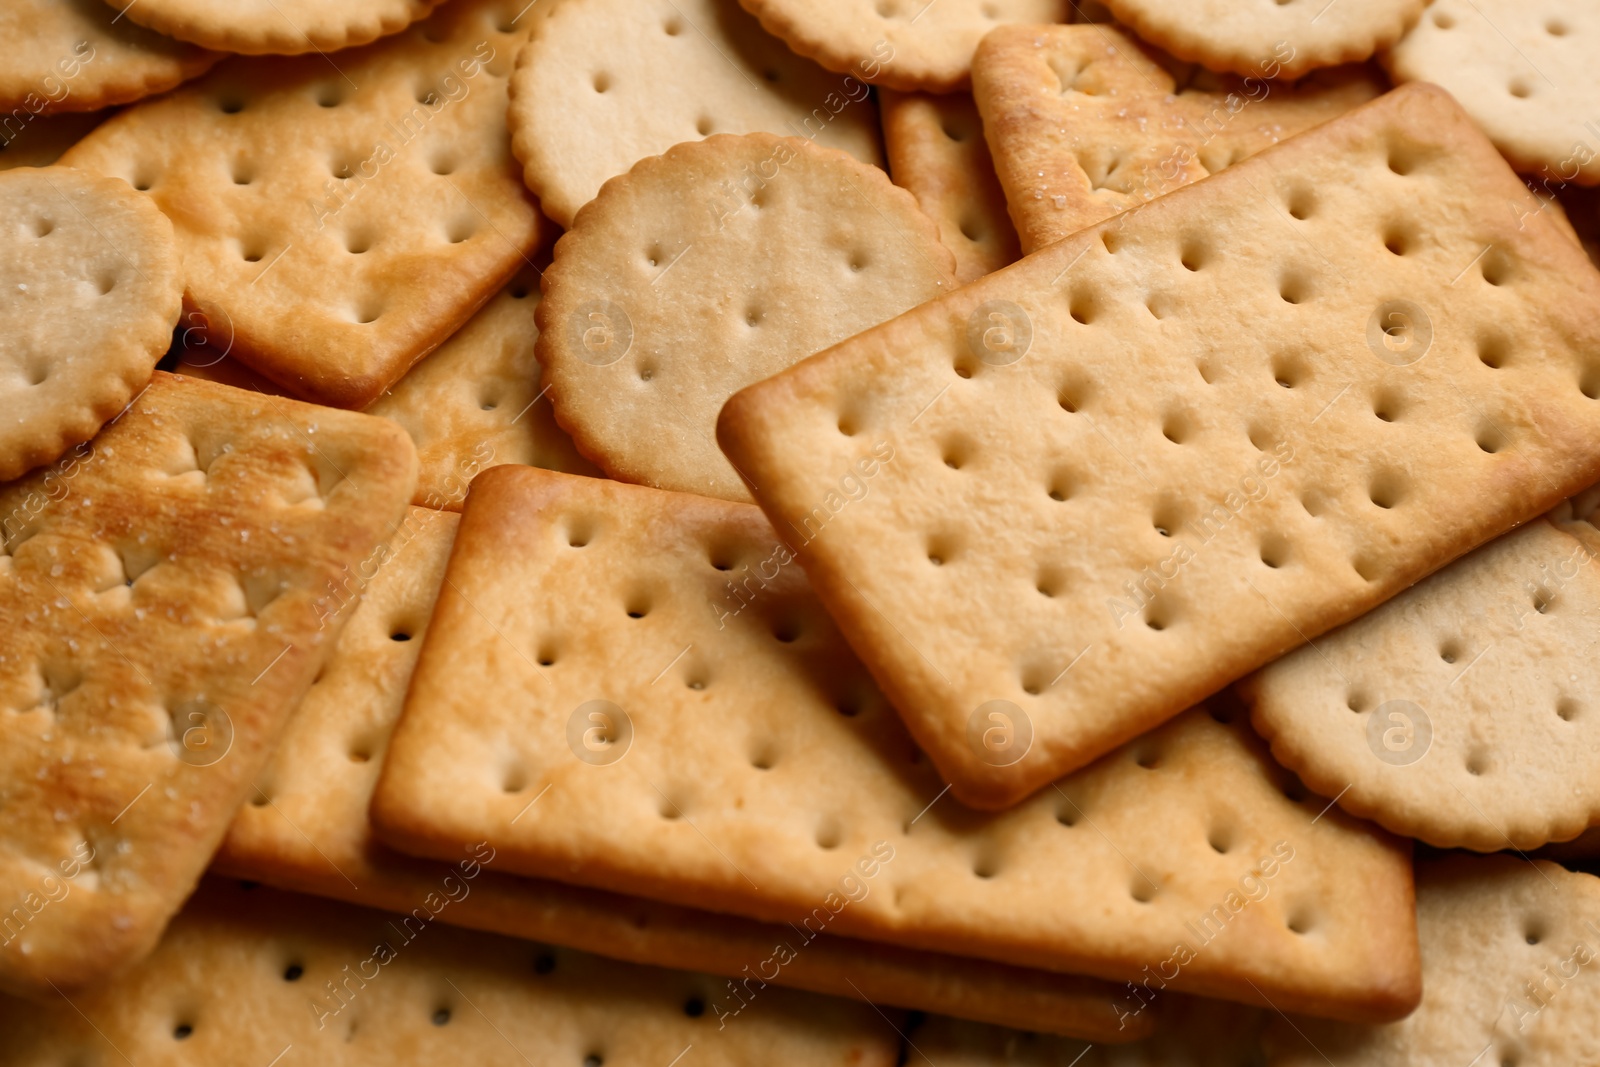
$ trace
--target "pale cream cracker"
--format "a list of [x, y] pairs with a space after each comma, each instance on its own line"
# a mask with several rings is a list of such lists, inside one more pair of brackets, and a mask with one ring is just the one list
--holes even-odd
[[528, 44], [520, 51], [512, 78], [509, 118], [515, 154], [545, 213], [565, 227], [609, 178], [625, 173], [638, 161], [711, 134], [764, 132], [801, 137], [846, 152], [866, 163], [881, 164], [877, 111], [863, 77], [829, 74], [772, 38], [732, 0], [566, 0], [535, 24]]
[[966, 284], [1013, 262], [1020, 256], [1017, 234], [1007, 214], [1006, 200], [985, 142], [983, 125], [971, 95], [960, 93], [941, 95], [880, 90], [886, 148], [894, 181], [914, 194], [923, 210], [938, 223], [942, 242], [956, 255], [956, 280]]
[[[475, 479], [399, 726], [392, 738], [370, 811], [381, 840], [404, 851], [452, 860], [466, 842], [490, 841], [501, 869], [792, 925], [802, 938], [830, 933], [1131, 983], [1119, 1012], [1136, 1022], [1165, 991], [1185, 991], [1350, 1018], [1397, 1018], [1418, 998], [1408, 850], [1324, 803], [1288, 800], [1289, 781], [1244, 724], [1196, 710], [1004, 815], [983, 816], [956, 803], [841, 639], [782, 542], [751, 506], [526, 468], [499, 467]], [[862, 471], [868, 494], [880, 492], [890, 463]]]
[[[1275, 756], [1317, 792], [1336, 798], [1347, 811], [1440, 848], [1528, 849], [1574, 837], [1600, 818], [1600, 707], [1592, 697], [1600, 685], [1600, 533], [1592, 524], [1598, 491], [1590, 490], [1539, 519], [1476, 549], [1373, 611], [1262, 669], [1240, 685], [1259, 731], [1271, 742]], [[1377, 417], [1395, 419], [1406, 414], [1397, 399]]]
[[1600, 1062], [1600, 909], [1600, 879], [1546, 862], [1500, 855], [1485, 857], [1458, 856], [1418, 865], [1417, 903], [1425, 998], [1415, 1014], [1384, 1026], [1331, 1026], [1316, 1019], [1273, 1017], [1265, 1040], [1270, 1067], [1437, 1067], [1517, 1064], [1526, 1067], [1553, 1067]]
[[506, 76], [527, 24], [514, 22], [517, 0], [463, 0], [394, 37], [341, 56], [231, 60], [197, 83], [128, 110], [105, 123], [63, 157], [67, 163], [128, 180], [173, 218], [188, 280], [187, 305], [202, 315], [211, 334], [233, 338], [232, 355], [306, 399], [338, 407], [363, 408], [466, 322], [533, 254], [550, 229], [514, 173], [504, 121]]
[[242, 1064], [277, 1067], [314, 1063], [328, 1067], [391, 1067], [396, 1064], [470, 1064], [494, 1067], [552, 1064], [666, 1067], [674, 1062], [714, 1067], [777, 1063], [814, 1067], [892, 1067], [899, 1051], [898, 1020], [861, 1005], [784, 990], [769, 990], [733, 1024], [724, 1027], [704, 1008], [719, 983], [706, 976], [632, 966], [587, 955], [438, 925], [457, 897], [468, 900], [484, 865], [468, 856], [418, 898], [409, 914], [391, 914], [208, 878], [150, 957], [122, 978], [68, 999], [55, 996], [40, 1006], [0, 997], [0, 1051], [12, 1067], [129, 1063], [179, 1067]]
[[380, 552], [415, 483], [415, 454], [402, 431], [386, 422], [159, 373], [128, 411], [50, 468], [0, 488], [0, 634], [0, 794], [7, 814], [0, 835], [0, 986], [35, 995], [80, 988], [134, 963], [149, 951], [198, 878], [294, 707], [331, 647], [343, 620], [329, 589], [342, 573]]
[[[1409, 85], [1198, 183], [1107, 221], [735, 395], [721, 415], [718, 437], [780, 529], [793, 540], [821, 598], [959, 797], [986, 808], [1009, 805], [1304, 641], [1365, 612], [1437, 568], [1600, 478], [1599, 275], [1444, 92]], [[994, 699], [1017, 705], [1032, 743], [1015, 762], [999, 767], [970, 738], [973, 718]], [[876, 446], [894, 455], [866, 498], [845, 504], [837, 480]]]
[[[211, 869], [285, 888], [406, 913], [437, 888], [452, 866], [401, 856], [372, 839], [366, 813], [390, 732], [398, 716], [459, 520], [457, 515], [415, 507], [389, 542], [395, 551], [382, 564], [356, 570], [339, 586], [339, 600], [351, 614], [334, 653], [288, 724], [273, 760], [255, 780], [256, 791], [235, 818]], [[687, 968], [724, 976], [711, 1009], [730, 1013], [740, 1005], [729, 990], [758, 991], [764, 974], [775, 984], [921, 1010], [950, 1012], [1037, 1031], [1072, 1034], [1086, 1040], [1124, 1042], [1141, 1037], [1154, 1025], [1154, 1012], [1119, 1019], [1123, 990], [1096, 980], [826, 935], [807, 941], [785, 924], [766, 924], [643, 899], [499, 873], [491, 862], [466, 895], [439, 916], [444, 921], [652, 965]]]
[[442, 0], [344, 0], [333, 4], [310, 0], [105, 0], [119, 17], [173, 38], [229, 53], [298, 55], [313, 52], [321, 54], [366, 44], [399, 31], [429, 14]]
[[544, 274], [536, 349], [556, 418], [582, 452], [613, 477], [669, 489], [749, 502], [741, 477], [716, 446], [716, 413], [733, 392], [955, 287], [954, 260], [932, 220], [883, 171], [802, 139], [754, 133], [686, 142], [606, 183], [557, 244], [553, 263]]
[[1380, 73], [1365, 66], [1324, 72], [1293, 86], [1258, 77], [1219, 77], [1181, 67], [1109, 25], [1003, 26], [986, 36], [974, 59], [974, 92], [1008, 206], [1026, 252], [1032, 252], [1102, 220], [1202, 178], [1377, 96], [1385, 87]]
[[120, 182], [66, 167], [0, 170], [0, 323], [0, 480], [13, 479], [89, 439], [143, 388], [167, 347], [180, 310], [183, 280], [171, 225], [164, 216]]
[[1418, 18], [1429, 0], [1165, 0], [1103, 0], [1106, 10], [1140, 37], [1180, 58], [1216, 70], [1238, 74], [1295, 79], [1314, 69], [1367, 60], [1395, 43]]

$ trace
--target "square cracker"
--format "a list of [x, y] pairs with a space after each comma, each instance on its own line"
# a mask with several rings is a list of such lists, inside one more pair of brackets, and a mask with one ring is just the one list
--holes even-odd
[[[959, 797], [987, 809], [1013, 803], [1295, 646], [1369, 609], [1478, 544], [1543, 511], [1600, 476], [1600, 274], [1442, 90], [1414, 84], [1194, 184], [1102, 223], [735, 395], [721, 413], [718, 437], [783, 535], [793, 539], [819, 596]], [[1021, 715], [1014, 762], [999, 767], [973, 728], [982, 706], [1008, 700]], [[840, 482], [875, 449], [883, 469], [860, 500], [844, 496]]]
[[341, 621], [327, 597], [344, 569], [361, 565], [399, 518], [415, 478], [415, 455], [403, 433], [387, 422], [160, 374], [124, 415], [51, 467], [0, 488], [0, 792], [0, 985], [28, 994], [80, 987], [144, 956], [194, 885], [285, 721], [328, 651]]
[[963, 285], [1013, 262], [1020, 256], [1017, 234], [1008, 216], [1005, 196], [995, 173], [978, 110], [969, 94], [904, 93], [879, 89], [886, 148], [892, 179], [915, 196], [921, 208], [937, 223], [942, 241], [956, 257], [956, 277]]
[[1293, 87], [1261, 78], [1224, 78], [1181, 66], [1111, 27], [1096, 25], [999, 27], [985, 37], [973, 61], [974, 93], [1009, 209], [1026, 252], [1032, 252], [1102, 220], [1216, 172], [1294, 134], [1348, 111], [1383, 92], [1382, 76], [1365, 67], [1318, 74]]
[[173, 220], [188, 277], [187, 302], [208, 323], [210, 335], [233, 337], [232, 355], [299, 395], [334, 407], [363, 408], [462, 325], [525, 263], [549, 230], [516, 174], [505, 124], [507, 74], [523, 32], [516, 0], [462, 0], [397, 35], [330, 61], [322, 55], [230, 60], [193, 85], [118, 114], [64, 155], [63, 162], [127, 180], [148, 193]]
[[[211, 869], [287, 888], [409, 914], [451, 871], [451, 865], [396, 854], [375, 841], [366, 815], [390, 733], [398, 718], [459, 519], [450, 513], [412, 507], [405, 525], [389, 540], [396, 551], [370, 578], [344, 589], [351, 616], [322, 674], [294, 713], [251, 801], [239, 810]], [[1130, 1041], [1143, 1035], [1155, 1021], [1145, 1014], [1124, 1022], [1115, 1010], [1121, 991], [1096, 980], [825, 935], [806, 944], [773, 978], [773, 983], [919, 1010], [951, 1012], [992, 1022], [1100, 1041]], [[470, 895], [442, 914], [443, 921], [532, 940], [557, 943], [628, 961], [720, 974], [739, 982], [767, 970], [778, 946], [792, 947], [797, 938], [791, 928], [485, 869]]]
[[163, 1067], [318, 1064], [327, 1067], [392, 1067], [397, 1064], [479, 1065], [483, 1067], [606, 1064], [616, 1067], [666, 1067], [676, 1055], [696, 1065], [798, 1064], [802, 1067], [891, 1067], [900, 1046], [892, 1024], [866, 1006], [784, 990], [765, 991], [735, 1023], [722, 1028], [704, 1008], [719, 983], [704, 976], [631, 966], [573, 952], [434, 925], [430, 919], [473, 894], [482, 864], [468, 859], [432, 888], [429, 905], [403, 917], [210, 878], [176, 920], [152, 956], [122, 979], [43, 1007], [0, 997], [0, 1051], [9, 1067], [54, 1067], [61, 1064], [159, 1064]]
[[1365, 615], [1274, 662], [1240, 684], [1258, 730], [1270, 741], [1275, 757], [1316, 791], [1338, 799], [1345, 810], [1440, 848], [1527, 849], [1574, 837], [1600, 817], [1600, 646], [1600, 531], [1593, 525], [1599, 489], [1592, 489], [1533, 522], [1480, 547]]
[[1271, 1067], [1461, 1067], [1482, 1064], [1578, 1065], [1600, 1063], [1600, 994], [1595, 947], [1600, 938], [1600, 879], [1546, 862], [1498, 855], [1489, 857], [1456, 856], [1418, 866], [1417, 903], [1425, 988], [1423, 1004], [1409, 1018], [1386, 1025], [1333, 1027], [1316, 1020], [1273, 1018], [1264, 1040]]
[[1417, 1000], [1410, 866], [1405, 848], [1340, 814], [1287, 799], [1288, 781], [1240, 719], [1228, 726], [1199, 709], [1008, 813], [984, 816], [956, 804], [835, 629], [784, 546], [754, 507], [526, 468], [498, 467], [475, 479], [410, 690], [370, 809], [379, 836], [395, 848], [449, 860], [468, 842], [490, 841], [500, 868], [793, 925], [797, 935], [838, 934], [1134, 983], [1118, 1009], [1133, 1020], [1162, 987], [1352, 1018], [1395, 1018]]

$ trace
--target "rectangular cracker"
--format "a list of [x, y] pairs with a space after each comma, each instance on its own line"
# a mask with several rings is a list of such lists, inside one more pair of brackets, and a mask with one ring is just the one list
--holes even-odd
[[[1600, 476], [1600, 276], [1445, 93], [1411, 85], [1190, 186], [1107, 221], [734, 395], [720, 417], [719, 439], [784, 537], [792, 539], [821, 599], [959, 797], [987, 809], [1012, 804], [1293, 647], [1367, 610], [1478, 544], [1539, 513]], [[971, 728], [981, 706], [996, 699], [1021, 708], [1016, 762], [998, 767]], [[854, 466], [871, 459], [880, 472], [864, 490]]]
[[970, 93], [945, 94], [907, 93], [879, 88], [886, 151], [893, 181], [913, 193], [923, 211], [937, 223], [942, 241], [956, 256], [956, 279], [964, 284], [1013, 263], [1020, 255], [1018, 241], [985, 139], [982, 122]]
[[[533, 352], [538, 333], [534, 315], [541, 298], [536, 268], [525, 267], [465, 324], [364, 410], [399, 423], [411, 437], [418, 451], [419, 473], [413, 504], [424, 508], [458, 510], [474, 474], [500, 463], [529, 464], [577, 474], [598, 474], [557, 423], [548, 392], [541, 384], [541, 368]], [[191, 376], [285, 396], [284, 390], [227, 355], [228, 336], [213, 336], [203, 329], [184, 329], [175, 370]]]
[[[1008, 813], [986, 816], [957, 805], [836, 630], [783, 545], [755, 507], [525, 468], [499, 467], [475, 479], [405, 705], [374, 794], [371, 815], [381, 840], [409, 852], [453, 860], [466, 842], [489, 841], [505, 869], [841, 935], [1132, 983], [1118, 1009], [1133, 1019], [1161, 987], [1347, 1017], [1393, 1017], [1410, 1009], [1418, 996], [1408, 850], [1354, 820], [1285, 798], [1287, 780], [1241, 720], [1228, 726], [1199, 709]], [[1245, 906], [1239, 886], [1255, 886], [1260, 901]]]
[[[211, 869], [285, 888], [409, 914], [451, 870], [451, 865], [404, 856], [385, 848], [372, 837], [366, 813], [389, 735], [399, 714], [459, 520], [455, 514], [416, 508], [390, 542], [396, 552], [356, 590], [349, 622], [321, 675], [290, 720], [251, 801], [239, 810]], [[1152, 1028], [1153, 1018], [1118, 1019], [1119, 989], [1096, 980], [825, 935], [814, 939], [773, 977], [771, 959], [798, 940], [790, 928], [548, 881], [503, 875], [488, 862], [472, 893], [440, 916], [446, 922], [543, 942], [557, 943], [633, 962], [720, 974], [738, 983], [764, 971], [777, 984], [924, 1011], [953, 1013], [994, 1023], [1100, 1041], [1131, 1041]]]
[[415, 454], [404, 434], [388, 422], [160, 374], [124, 414], [56, 464], [0, 488], [0, 808], [0, 986], [28, 995], [70, 990], [131, 964], [151, 949], [165, 924], [192, 889], [293, 707], [309, 685], [343, 622], [329, 591], [346, 572], [374, 556], [409, 498], [415, 478]]
[[121, 112], [63, 155], [62, 163], [129, 180], [172, 217], [189, 278], [187, 300], [215, 336], [232, 338], [232, 354], [301, 397], [337, 407], [362, 409], [455, 331], [525, 263], [550, 230], [515, 171], [506, 124], [506, 77], [528, 23], [515, 21], [525, 3], [514, 0], [463, 0], [381, 41], [342, 53], [336, 64], [322, 56], [234, 58], [191, 85]]
[[1111, 26], [1001, 26], [986, 36], [974, 59], [974, 92], [1010, 212], [1025, 252], [1032, 252], [1113, 215], [1205, 177], [1305, 129], [1332, 118], [1378, 95], [1384, 89], [1381, 75], [1366, 67], [1317, 72], [1294, 86], [1272, 81], [1271, 66], [1252, 78], [1225, 77], [1183, 66]]
[[[0, 1052], [10, 1067], [55, 1067], [60, 1064], [270, 1065], [317, 1064], [326, 1067], [389, 1067], [396, 1064], [470, 1064], [487, 1066], [668, 1064], [741, 1065], [760, 1063], [892, 1067], [900, 1046], [893, 1017], [881, 1017], [869, 1007], [787, 990], [766, 990], [737, 1021], [722, 1028], [706, 1008], [720, 983], [706, 976], [636, 967], [570, 951], [436, 925], [429, 915], [395, 915], [209, 878], [150, 957], [123, 978], [69, 999], [54, 997], [43, 1007], [0, 997]], [[442, 912], [455, 897], [470, 899], [482, 866], [469, 857], [433, 886], [427, 908]]]

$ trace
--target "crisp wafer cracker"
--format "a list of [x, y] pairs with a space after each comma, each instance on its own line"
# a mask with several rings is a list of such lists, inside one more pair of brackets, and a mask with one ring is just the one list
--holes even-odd
[[0, 216], [5, 230], [0, 252], [0, 480], [12, 479], [89, 439], [146, 384], [167, 346], [181, 307], [183, 281], [169, 221], [120, 182], [64, 167], [0, 170]]
[[[466, 841], [489, 840], [502, 868], [786, 924], [801, 938], [833, 933], [1129, 982], [1119, 1012], [1134, 1020], [1167, 988], [1354, 1018], [1397, 1018], [1417, 1000], [1407, 849], [1334, 811], [1286, 799], [1287, 780], [1241, 720], [1228, 726], [1199, 709], [1004, 815], [980, 815], [954, 802], [811, 593], [789, 550], [751, 506], [524, 468], [500, 467], [475, 480], [400, 723], [392, 739], [370, 811], [382, 839], [407, 851], [451, 860]], [[986, 729], [1005, 730], [1001, 708]]]
[[732, 0], [566, 0], [535, 23], [530, 41], [519, 54], [511, 83], [510, 123], [514, 151], [543, 210], [560, 225], [570, 227], [579, 209], [595, 197], [608, 179], [627, 172], [638, 160], [664, 153], [674, 145], [716, 133], [766, 132], [800, 137], [847, 152], [866, 163], [882, 163], [877, 117], [866, 83], [877, 66], [843, 77], [825, 72], [769, 36]]
[[985, 38], [974, 60], [974, 90], [1009, 209], [1029, 253], [1111, 216], [1197, 180], [1369, 100], [1382, 92], [1381, 76], [1365, 68], [1328, 72], [1291, 87], [1262, 77], [1220, 78], [1191, 70], [1181, 89], [1170, 66], [1113, 27], [1094, 25], [1038, 27], [998, 27]]
[[1555, 183], [1600, 184], [1600, 155], [1595, 147], [1594, 120], [1600, 109], [1600, 82], [1594, 75], [1592, 43], [1600, 32], [1600, 14], [1586, 6], [1555, 2], [1514, 3], [1509, 0], [1438, 0], [1383, 60], [1396, 82], [1430, 81], [1448, 90], [1517, 169]]
[[[390, 560], [343, 589], [352, 614], [325, 669], [291, 719], [250, 803], [239, 810], [212, 869], [292, 889], [406, 913], [452, 871], [452, 866], [391, 853], [372, 838], [366, 813], [390, 731], [400, 710], [458, 522], [454, 514], [415, 508], [389, 543], [397, 548]], [[1114, 986], [1090, 979], [825, 935], [811, 941], [780, 969], [771, 962], [799, 940], [792, 929], [637, 898], [497, 873], [490, 862], [469, 897], [453, 903], [441, 920], [533, 940], [558, 943], [638, 963], [693, 969], [725, 976], [724, 993], [765, 973], [772, 983], [926, 1011], [945, 1011], [1039, 1031], [1071, 1034], [1097, 1041], [1130, 1041], [1154, 1025], [1153, 1013], [1122, 1021], [1115, 1010], [1122, 992]]]
[[704, 1009], [718, 982], [705, 976], [630, 966], [574, 952], [444, 927], [432, 921], [473, 894], [483, 865], [469, 857], [404, 914], [389, 914], [210, 879], [178, 917], [153, 955], [125, 977], [66, 1002], [56, 997], [42, 1006], [0, 999], [0, 1051], [12, 1067], [126, 1063], [171, 1065], [314, 1063], [331, 1067], [388, 1067], [395, 1064], [468, 1064], [501, 1067], [553, 1064], [663, 1067], [674, 1060], [729, 1067], [759, 1063], [892, 1067], [900, 1046], [893, 1024], [865, 1006], [783, 990], [769, 990], [737, 1024], [721, 1028]]
[[267, 54], [292, 55], [330, 52], [365, 44], [399, 32], [430, 13], [442, 0], [346, 0], [333, 4], [309, 0], [234, 0], [225, 4], [214, 0], [105, 0], [130, 21], [177, 40], [192, 42], [217, 51], [254, 55]]
[[1151, 1037], [1122, 1047], [1092, 1046], [1072, 1039], [977, 1024], [933, 1015], [908, 1032], [907, 1039], [914, 1048], [912, 1057], [942, 1067], [1224, 1067], [1254, 1067], [1260, 1056], [1260, 1032], [1266, 1020], [1262, 1010], [1218, 1001], [1174, 995], [1162, 1003], [1160, 1026]]
[[[819, 595], [957, 795], [984, 808], [1010, 804], [1307, 640], [1368, 610], [1427, 574], [1600, 477], [1599, 275], [1442, 90], [1409, 85], [1198, 183], [1107, 221], [735, 395], [720, 417], [719, 439], [807, 570]], [[982, 707], [997, 699], [1016, 705], [1019, 731], [1003, 760], [973, 738]], [[870, 457], [892, 457], [860, 500], [845, 495], [840, 482]]]
[[973, 53], [982, 37], [1002, 23], [1064, 23], [1073, 9], [1070, 0], [943, 0], [939, 4], [918, 0], [738, 0], [746, 9], [760, 19], [764, 29], [785, 41], [791, 49], [830, 70], [854, 74], [887, 88], [908, 91], [952, 92], [968, 86]]
[[1438, 1067], [1517, 1064], [1526, 1067], [1552, 1067], [1600, 1062], [1600, 900], [1600, 880], [1544, 861], [1531, 862], [1513, 856], [1459, 857], [1418, 866], [1417, 905], [1424, 974], [1424, 1001], [1415, 1013], [1401, 1021], [1378, 1027], [1335, 1027], [1316, 1020], [1274, 1018], [1266, 1030], [1270, 1067]]
[[118, 17], [117, 11], [100, 0], [11, 0], [0, 8], [0, 113], [4, 113], [5, 138], [9, 141], [16, 127], [48, 113], [91, 111], [163, 92], [207, 70], [221, 56], [152, 32]]
[[[1272, 743], [1274, 756], [1313, 789], [1391, 830], [1442, 848], [1527, 849], [1574, 837], [1600, 818], [1600, 707], [1592, 698], [1600, 684], [1600, 531], [1591, 525], [1599, 492], [1589, 491], [1543, 517], [1470, 553], [1376, 609], [1266, 667], [1242, 684], [1258, 730]], [[1398, 403], [1378, 417], [1401, 417]]]
[[548, 228], [514, 172], [504, 122], [506, 76], [526, 23], [514, 23], [516, 0], [463, 0], [395, 37], [341, 56], [335, 66], [323, 57], [232, 60], [196, 84], [119, 114], [66, 154], [64, 162], [128, 180], [173, 218], [188, 278], [187, 300], [216, 336], [232, 337], [232, 355], [299, 395], [335, 407], [363, 408], [462, 325], [524, 265]]
[[55, 163], [61, 155], [106, 118], [109, 112], [76, 113], [64, 112], [52, 115], [19, 117], [14, 114], [8, 121], [0, 117], [0, 171], [22, 167], [44, 167]]
[[894, 182], [912, 192], [924, 212], [937, 222], [942, 242], [956, 255], [956, 278], [964, 284], [1013, 262], [1020, 256], [1017, 234], [1007, 214], [1007, 204], [985, 141], [981, 118], [969, 94], [903, 93], [884, 89], [880, 93], [886, 149]]
[[343, 621], [328, 588], [349, 568], [374, 558], [412, 491], [416, 461], [404, 433], [388, 422], [159, 374], [126, 413], [50, 468], [0, 488], [0, 806], [0, 986], [30, 994], [74, 989], [129, 965], [149, 951], [198, 878], [294, 705], [309, 685]]
[[[465, 325], [391, 387], [365, 411], [398, 422], [412, 438], [419, 456], [419, 477], [413, 502], [422, 507], [458, 510], [474, 474], [500, 463], [528, 464], [571, 473], [599, 474], [558, 425], [533, 350], [537, 332], [534, 310], [541, 299], [535, 270], [526, 267]], [[284, 396], [283, 390], [226, 355], [227, 336], [215, 337], [199, 327], [182, 331], [177, 373]]]
[[1314, 69], [1364, 61], [1393, 44], [1415, 23], [1429, 0], [1285, 0], [1198, 0], [1102, 0], [1106, 9], [1141, 38], [1183, 60], [1196, 62], [1212, 70], [1261, 77], [1264, 66], [1275, 63], [1278, 69], [1266, 77], [1297, 78]]
[[751, 133], [684, 143], [609, 182], [557, 244], [553, 263], [544, 275], [537, 348], [557, 420], [581, 449], [613, 478], [748, 502], [741, 478], [716, 446], [716, 414], [732, 393], [955, 287], [954, 260], [933, 223], [883, 171], [801, 139]]

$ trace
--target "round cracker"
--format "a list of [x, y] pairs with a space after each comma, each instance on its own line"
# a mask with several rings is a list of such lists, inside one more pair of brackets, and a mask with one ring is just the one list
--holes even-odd
[[790, 52], [732, 0], [566, 0], [537, 22], [512, 74], [509, 116], [515, 154], [524, 166], [524, 177], [547, 215], [566, 228], [607, 179], [626, 172], [637, 161], [710, 134], [764, 132], [805, 137], [874, 164], [882, 163], [876, 112], [860, 79], [839, 77]]
[[105, 0], [128, 18], [158, 33], [210, 49], [250, 55], [276, 54], [287, 55], [334, 51], [362, 45], [396, 33], [429, 14], [443, 0], [340, 0], [336, 4], [321, 0], [135, 0]]
[[8, 112], [4, 139], [10, 141], [20, 126], [44, 114], [91, 111], [163, 92], [205, 71], [221, 58], [217, 54], [161, 36], [130, 22], [99, 0], [9, 0], [0, 6], [0, 111]]
[[1395, 43], [1418, 18], [1428, 0], [1230, 0], [1102, 0], [1113, 16], [1142, 38], [1185, 61], [1196, 62], [1209, 69], [1262, 78], [1297, 78], [1314, 69], [1364, 61]]
[[971, 62], [979, 41], [993, 28], [1004, 23], [1065, 23], [1074, 6], [1067, 0], [791, 0], [739, 0], [769, 32], [785, 41], [794, 50], [830, 70], [846, 73], [891, 89], [949, 92], [969, 86]]
[[588, 457], [614, 478], [738, 501], [750, 500], [740, 477], [715, 444], [715, 420], [725, 400], [739, 389], [954, 287], [954, 257], [940, 242], [937, 227], [882, 170], [796, 138], [751, 133], [682, 144], [608, 182], [557, 244], [553, 265], [545, 272], [536, 354], [544, 369], [557, 419]]
[[0, 173], [0, 212], [6, 236], [0, 250], [0, 412], [0, 481], [12, 479], [36, 466], [53, 461], [73, 445], [89, 439], [147, 383], [168, 345], [181, 308], [182, 280], [170, 221], [124, 182], [64, 167], [10, 169]]

